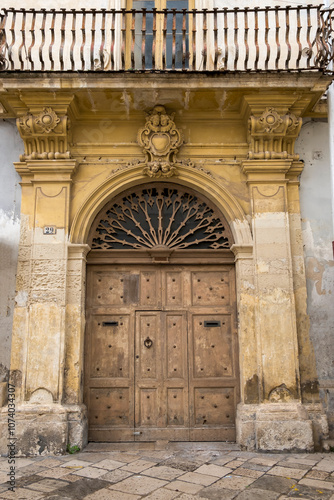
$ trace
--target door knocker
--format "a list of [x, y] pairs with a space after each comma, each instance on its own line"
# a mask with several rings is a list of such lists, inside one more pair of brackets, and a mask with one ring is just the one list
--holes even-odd
[[153, 343], [153, 342], [148, 336], [144, 341], [144, 346], [149, 349], [150, 348], [152, 347]]

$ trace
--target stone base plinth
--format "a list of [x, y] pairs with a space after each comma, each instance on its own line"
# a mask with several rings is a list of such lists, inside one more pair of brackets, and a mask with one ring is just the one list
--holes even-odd
[[[1, 408], [0, 419], [0, 455], [8, 455], [8, 445], [11, 444], [16, 456], [57, 455], [65, 453], [68, 444], [71, 446], [77, 445], [81, 450], [87, 443], [87, 418], [86, 407], [83, 405], [71, 405], [65, 406], [58, 404], [43, 405], [35, 404], [24, 404], [16, 406], [14, 415], [8, 415], [8, 411], [7, 407]], [[10, 429], [8, 423], [8, 417], [10, 417]]]
[[237, 442], [243, 449], [265, 451], [305, 451], [310, 452], [321, 447], [321, 440], [318, 436], [326, 434], [326, 428], [325, 417], [320, 406], [316, 409], [312, 407], [312, 415], [309, 413], [308, 408], [299, 402], [291, 402], [287, 403], [272, 403], [256, 405], [249, 405], [239, 404], [237, 412]]

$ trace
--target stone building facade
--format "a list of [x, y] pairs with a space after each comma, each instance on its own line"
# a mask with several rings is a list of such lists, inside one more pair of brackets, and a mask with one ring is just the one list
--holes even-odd
[[[312, 56], [295, 39], [291, 51], [301, 68], [285, 69], [291, 55], [287, 50], [282, 68], [270, 69], [278, 50], [273, 48], [257, 72], [245, 70], [248, 59], [257, 66], [257, 44], [242, 53], [242, 68], [234, 46], [231, 69], [222, 66], [227, 46], [217, 46], [224, 41], [214, 9], [206, 19], [213, 36], [208, 35], [202, 5], [196, 5], [197, 25], [188, 11], [179, 11], [179, 49], [184, 56], [179, 64], [168, 56], [168, 17], [161, 9], [154, 26], [162, 26], [160, 39], [153, 29], [136, 53], [137, 36], [134, 11], [114, 11], [115, 61], [101, 49], [86, 54], [93, 67], [76, 70], [74, 53], [65, 43], [63, 68], [61, 50], [58, 67], [47, 67], [55, 55], [44, 60], [47, 37], [27, 46], [27, 68], [8, 31], [2, 47], [4, 57], [1, 78], [2, 139], [4, 152], [1, 168], [4, 173], [2, 217], [1, 263], [5, 286], [1, 293], [1, 334], [8, 347], [2, 356], [1, 452], [7, 449], [7, 386], [9, 362], [9, 329], [13, 322], [9, 382], [15, 387], [17, 452], [22, 454], [63, 453], [68, 444], [84, 447], [87, 441], [210, 440], [236, 441], [248, 450], [319, 450], [333, 434], [333, 313], [331, 305], [333, 285], [331, 165], [325, 94], [332, 80], [329, 48], [318, 33], [331, 37], [326, 9], [322, 15], [327, 24], [315, 32]], [[261, 9], [262, 16], [291, 16], [298, 11]], [[146, 50], [152, 36], [156, 68], [152, 68]], [[18, 177], [22, 190], [20, 218], [18, 213]], [[54, 47], [67, 32], [60, 24]], [[256, 12], [249, 15], [250, 30], [256, 26]], [[308, 19], [302, 9], [295, 21]], [[17, 240], [18, 216], [20, 220], [20, 244]], [[13, 292], [17, 252], [16, 288]]]

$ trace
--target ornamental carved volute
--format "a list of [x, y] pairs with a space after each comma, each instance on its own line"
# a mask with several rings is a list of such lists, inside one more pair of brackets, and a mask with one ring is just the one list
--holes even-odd
[[180, 147], [184, 143], [182, 134], [177, 128], [174, 122], [174, 114], [168, 115], [164, 107], [158, 104], [147, 116], [145, 126], [139, 130], [137, 141], [142, 148], [145, 155], [145, 161], [142, 163], [143, 167], [143, 173], [151, 177], [170, 177], [177, 174], [177, 168], [182, 163], [177, 161], [176, 156]]
[[25, 149], [25, 154], [20, 156], [20, 161], [32, 160], [65, 159], [71, 158], [68, 149], [68, 132], [69, 124], [67, 115], [60, 116], [50, 107], [44, 107], [40, 113], [35, 115], [29, 113], [17, 119], [17, 126], [21, 136], [24, 141]]
[[298, 160], [300, 156], [294, 153], [294, 146], [302, 125], [302, 119], [291, 113], [280, 115], [274, 107], [267, 107], [260, 117], [251, 115], [249, 119], [248, 135], [249, 149], [249, 159], [289, 159]]

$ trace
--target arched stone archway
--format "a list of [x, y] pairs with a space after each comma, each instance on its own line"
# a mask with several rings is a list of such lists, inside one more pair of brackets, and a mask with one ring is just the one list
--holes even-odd
[[85, 403], [88, 408], [89, 439], [95, 441], [146, 441], [164, 439], [172, 441], [235, 441], [236, 406], [239, 401], [239, 381], [234, 259], [231, 249], [233, 239], [229, 225], [215, 205], [196, 191], [172, 182], [154, 183], [134, 186], [110, 201], [97, 215], [92, 225], [88, 241], [92, 249], [88, 255], [85, 350]]
[[[189, 166], [183, 166], [179, 168], [178, 176], [173, 178], [173, 183], [193, 189], [207, 198], [221, 211], [230, 225], [234, 240], [236, 245], [252, 245], [252, 238], [249, 224], [242, 208], [236, 199], [210, 172], [203, 169]], [[135, 166], [121, 169], [113, 174], [107, 179], [96, 189], [92, 192], [82, 205], [75, 216], [71, 226], [70, 237], [71, 244], [82, 244], [87, 242], [89, 231], [95, 217], [105, 204], [120, 193], [136, 186], [146, 185], [151, 182], [143, 175], [141, 166]], [[169, 179], [162, 179], [161, 182], [168, 183]]]
[[[249, 339], [249, 332], [252, 324], [253, 292], [251, 283], [253, 279], [252, 264], [252, 238], [249, 223], [239, 203], [229, 191], [209, 172], [203, 169], [190, 166], [181, 166], [178, 176], [173, 178], [173, 185], [190, 190], [205, 198], [222, 213], [228, 223], [234, 241], [231, 249], [235, 256], [236, 268], [236, 287], [239, 321], [238, 334], [241, 345], [252, 352], [252, 362], [243, 365], [243, 371], [240, 375], [241, 398], [243, 401], [244, 381], [257, 369], [256, 350], [256, 343], [253, 337]], [[83, 370], [83, 358], [81, 354], [75, 358], [70, 353], [82, 353], [82, 347], [84, 331], [84, 299], [85, 265], [87, 253], [90, 249], [87, 245], [90, 230], [96, 216], [105, 206], [122, 193], [145, 186], [154, 185], [154, 181], [150, 182], [143, 176], [141, 167], [135, 166], [117, 171], [98, 187], [85, 201], [76, 215], [71, 226], [69, 250], [69, 266], [78, 271], [72, 275], [73, 283], [81, 283], [80, 292], [77, 288], [76, 298], [76, 317], [82, 319], [76, 325], [76, 331], [81, 333], [75, 336], [70, 329], [67, 335], [69, 354], [66, 358], [64, 392], [69, 403], [73, 403], [81, 399], [80, 374]], [[171, 182], [166, 178], [160, 184], [168, 186]], [[78, 317], [77, 310], [82, 311]], [[245, 276], [247, 276], [247, 281], [245, 286]], [[242, 359], [246, 355], [242, 353]], [[247, 333], [248, 339], [244, 338]]]

